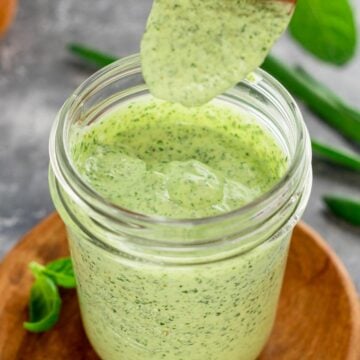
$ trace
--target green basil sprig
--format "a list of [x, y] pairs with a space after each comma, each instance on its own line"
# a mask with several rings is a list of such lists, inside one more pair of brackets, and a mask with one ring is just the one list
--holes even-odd
[[57, 322], [59, 318], [61, 309], [61, 298], [59, 293], [58, 286], [69, 288], [74, 288], [76, 285], [71, 258], [61, 258], [51, 262], [44, 266], [36, 262], [31, 262], [29, 266], [35, 278], [35, 282], [32, 286], [30, 293], [29, 310], [29, 321], [24, 322], [24, 328], [32, 332], [44, 332], [50, 330]]
[[41, 273], [48, 276], [54, 281], [56, 285], [66, 288], [72, 288], [76, 287], [76, 283], [73, 268], [71, 259], [69, 257], [65, 258], [60, 258], [56, 260], [49, 263], [45, 266], [35, 262], [30, 262], [29, 266], [32, 271], [36, 273]]
[[36, 280], [32, 286], [30, 295], [29, 314], [29, 321], [24, 323], [24, 328], [32, 332], [43, 332], [49, 330], [57, 323], [61, 308], [61, 300], [58, 289], [53, 280], [45, 275], [39, 273], [34, 276], [36, 276]]

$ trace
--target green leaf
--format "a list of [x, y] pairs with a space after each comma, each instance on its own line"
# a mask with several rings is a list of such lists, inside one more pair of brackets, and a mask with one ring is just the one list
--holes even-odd
[[347, 168], [356, 171], [360, 171], [360, 156], [347, 152], [341, 150], [321, 143], [313, 139], [312, 142], [312, 149], [314, 154], [330, 162]]
[[32, 286], [30, 295], [29, 314], [29, 321], [24, 323], [24, 328], [32, 332], [43, 332], [52, 328], [58, 320], [61, 308], [61, 299], [57, 288], [52, 279], [42, 274], [37, 274], [35, 283]]
[[357, 37], [357, 33], [354, 16], [353, 12], [348, 0], [299, 0], [296, 9], [289, 27], [291, 35], [307, 50], [322, 60], [338, 65], [342, 65], [351, 59], [355, 53]]
[[50, 277], [54, 281], [56, 285], [66, 288], [76, 288], [76, 282], [74, 274], [72, 262], [70, 257], [66, 258], [61, 258], [56, 260], [49, 263], [45, 266], [37, 263], [38, 262], [30, 262], [29, 266], [32, 272], [35, 276], [39, 274], [44, 274]]
[[75, 55], [84, 60], [94, 65], [99, 67], [103, 67], [108, 65], [117, 60], [118, 60], [118, 58], [112, 55], [106, 54], [102, 52], [93, 49], [81, 44], [75, 43], [71, 43], [67, 45], [68, 50]]
[[356, 226], [360, 226], [360, 201], [358, 201], [346, 198], [335, 196], [325, 196], [324, 200], [327, 206], [335, 215]]
[[269, 55], [263, 63], [262, 68], [271, 74], [287, 88], [292, 94], [302, 100], [309, 108], [312, 112], [316, 114], [325, 122], [337, 130], [349, 139], [360, 143], [360, 112], [347, 104], [339, 97], [318, 81], [302, 70], [291, 68], [283, 63], [278, 59]]
[[61, 258], [47, 264], [44, 269], [44, 273], [50, 276], [54, 280], [56, 284], [65, 288], [76, 288], [76, 282], [72, 263], [71, 258]]
[[34, 261], [32, 261], [31, 263], [30, 261], [29, 267], [31, 271], [35, 278], [39, 275], [41, 275], [43, 272], [45, 268], [44, 266]]

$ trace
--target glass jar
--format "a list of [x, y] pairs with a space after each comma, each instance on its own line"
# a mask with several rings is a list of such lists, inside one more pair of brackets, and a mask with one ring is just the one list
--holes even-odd
[[219, 97], [221, 101], [228, 102], [253, 115], [277, 140], [288, 156], [289, 168], [279, 183], [267, 193], [245, 206], [228, 213], [202, 219], [178, 220], [135, 213], [108, 202], [86, 184], [72, 164], [69, 150], [73, 136], [79, 129], [95, 122], [107, 111], [130, 99], [134, 100], [149, 93], [142, 76], [139, 55], [134, 55], [104, 68], [85, 81], [65, 103], [58, 115], [50, 135], [50, 188], [54, 203], [66, 225], [77, 282], [77, 288], [83, 322], [88, 336], [94, 348], [102, 359], [149, 360], [169, 359], [174, 360], [248, 360], [256, 358], [266, 342], [272, 327], [283, 277], [292, 229], [298, 221], [308, 200], [312, 181], [310, 139], [298, 108], [288, 92], [274, 79], [262, 70], [257, 70], [253, 75]]

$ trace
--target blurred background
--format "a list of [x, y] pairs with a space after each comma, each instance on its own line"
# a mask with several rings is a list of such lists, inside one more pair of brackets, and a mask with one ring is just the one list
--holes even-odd
[[[0, 37], [0, 259], [15, 244], [22, 235], [39, 221], [54, 210], [50, 199], [47, 182], [48, 160], [48, 139], [50, 129], [57, 112], [65, 100], [81, 82], [94, 72], [95, 68], [78, 60], [66, 51], [66, 43], [81, 42], [102, 51], [122, 56], [138, 52], [140, 41], [152, 0], [76, 0], [36, 0], [28, 1], [22, 0], [18, 5], [16, 17], [10, 28]], [[320, 233], [342, 259], [354, 280], [358, 290], [360, 290], [360, 230], [326, 211], [321, 197], [325, 194], [341, 194], [353, 198], [360, 196], [360, 173], [333, 166], [315, 159], [313, 163], [314, 171], [314, 183], [311, 198], [303, 219]], [[284, 35], [272, 52], [287, 64], [301, 64], [306, 70], [352, 105], [360, 107], [360, 54], [354, 57], [343, 67], [332, 66], [316, 59], [294, 42], [289, 35]], [[312, 136], [326, 143], [346, 149], [358, 151], [359, 147], [348, 141], [315, 116], [299, 101], [306, 122]], [[15, 0], [0, 0], [0, 33], [5, 31], [5, 12], [11, 12], [15, 4]], [[355, 19], [360, 19], [360, 0], [352, 0]]]

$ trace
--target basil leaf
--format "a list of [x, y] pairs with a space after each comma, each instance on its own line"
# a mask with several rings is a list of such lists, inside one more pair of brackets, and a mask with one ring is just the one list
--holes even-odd
[[61, 258], [47, 264], [43, 270], [44, 273], [52, 278], [57, 285], [66, 288], [76, 288], [76, 283], [71, 259], [69, 258]]
[[342, 65], [352, 58], [355, 52], [357, 34], [354, 16], [353, 12], [348, 0], [299, 0], [289, 27], [291, 35], [307, 50], [314, 55], [323, 60], [338, 65]]
[[360, 202], [352, 199], [344, 198], [336, 196], [324, 196], [324, 200], [329, 209], [336, 215], [341, 218], [350, 223], [357, 226], [360, 226]]
[[48, 276], [54, 281], [56, 285], [66, 288], [76, 288], [76, 282], [73, 269], [71, 258], [67, 257], [68, 258], [61, 258], [56, 260], [49, 263], [45, 266], [40, 264], [36, 262], [30, 262], [29, 266], [32, 272], [35, 277], [40, 274], [43, 274]]
[[52, 279], [42, 274], [37, 274], [35, 283], [32, 286], [30, 295], [29, 316], [29, 321], [24, 323], [24, 328], [32, 332], [43, 332], [48, 330], [54, 326], [58, 320], [61, 307], [61, 299], [57, 288]]

